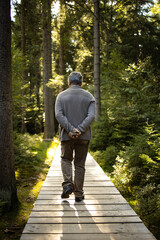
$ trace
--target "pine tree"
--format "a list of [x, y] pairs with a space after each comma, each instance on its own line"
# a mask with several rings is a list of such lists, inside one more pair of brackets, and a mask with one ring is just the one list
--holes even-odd
[[53, 91], [47, 85], [47, 84], [52, 77], [52, 60], [51, 43], [52, 45], [51, 36], [51, 0], [42, 0], [42, 5], [43, 25], [43, 69], [44, 89], [44, 100], [45, 118], [44, 139], [50, 138], [54, 138], [53, 137], [55, 133], [54, 118], [54, 114], [53, 95]]
[[94, 0], [94, 94], [96, 102], [95, 112], [95, 116], [96, 120], [98, 120], [100, 115], [101, 106], [100, 93], [100, 41], [99, 24], [99, 0]]
[[0, 40], [0, 78], [1, 76], [0, 83], [0, 130], [0, 160], [1, 164], [0, 171], [0, 200], [9, 204], [10, 207], [15, 205], [17, 201], [17, 195], [14, 165], [13, 139], [12, 113], [12, 107], [11, 84], [11, 31], [10, 8], [10, 0], [0, 1], [0, 33], [1, 31]]
[[[26, 73], [25, 69], [26, 61], [26, 45], [25, 28], [25, 2], [27, 1], [23, 0], [21, 2], [20, 8], [21, 6], [21, 49], [23, 60], [23, 65], [22, 78], [22, 82], [23, 86], [25, 86], [26, 82]], [[26, 126], [25, 122], [26, 114], [26, 106], [25, 108], [26, 104], [25, 97], [26, 93], [25, 88], [26, 87], [23, 87], [21, 92], [23, 101], [22, 102], [22, 116], [21, 129], [21, 133], [25, 133], [26, 131]]]
[[59, 52], [59, 75], [64, 75], [65, 73], [64, 55], [64, 34], [65, 30], [63, 24], [63, 14], [65, 10], [64, 1], [65, 0], [60, 0], [60, 28], [59, 32], [60, 30], [59, 36], [60, 34]]

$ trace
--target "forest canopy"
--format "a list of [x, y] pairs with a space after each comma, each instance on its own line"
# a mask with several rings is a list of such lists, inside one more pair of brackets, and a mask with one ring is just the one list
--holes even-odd
[[[148, 108], [152, 103], [154, 97], [157, 102], [152, 108], [158, 107], [159, 82], [158, 84], [160, 59], [159, 50], [159, 23], [160, 17], [158, 1], [105, 1], [99, 1], [100, 57], [100, 79], [102, 102], [102, 115], [106, 114], [103, 108], [107, 109], [107, 114], [109, 114], [109, 109], [106, 105], [112, 101], [112, 108], [120, 101], [120, 95], [125, 87], [123, 103], [127, 97], [127, 91], [130, 98], [132, 95], [137, 96], [136, 87], [140, 88], [145, 85], [148, 91], [154, 94], [148, 101]], [[24, 0], [20, 2], [16, 1], [12, 1], [15, 14], [12, 20], [12, 61], [13, 83], [14, 119], [14, 128], [18, 131], [27, 131], [31, 133], [37, 133], [43, 131], [44, 124], [43, 87], [43, 61], [44, 57], [43, 40], [43, 35], [44, 23], [42, 16], [42, 9], [43, 1], [26, 1]], [[94, 91], [94, 44], [93, 40], [94, 32], [94, 6], [93, 1], [61, 1], [52, 1], [51, 22], [51, 33], [52, 41], [51, 45], [52, 67], [52, 73], [47, 85], [52, 91], [53, 102], [59, 91], [67, 87], [67, 77], [72, 70], [81, 71], [84, 77], [84, 87], [93, 93]], [[137, 77], [130, 75], [141, 65], [149, 64], [142, 77], [143, 84], [140, 80], [136, 79], [137, 83], [133, 81], [133, 85], [128, 87], [125, 79]], [[147, 104], [144, 98], [141, 96], [143, 102]], [[143, 121], [147, 121], [147, 116], [145, 116]], [[111, 113], [116, 114], [113, 109]], [[127, 84], [132, 84], [129, 80]], [[150, 75], [150, 81], [147, 75]], [[128, 99], [128, 103], [132, 101]], [[139, 112], [139, 109], [134, 110]], [[150, 119], [152, 122], [152, 115]]]

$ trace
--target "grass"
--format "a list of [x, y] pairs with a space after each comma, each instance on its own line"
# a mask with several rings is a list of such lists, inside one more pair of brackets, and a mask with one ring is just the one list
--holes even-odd
[[24, 227], [28, 219], [33, 207], [34, 202], [35, 202], [44, 181], [47, 173], [49, 169], [55, 153], [59, 142], [56, 137], [52, 142], [47, 142], [43, 141], [42, 136], [38, 135], [30, 136], [29, 134], [21, 135], [16, 133], [14, 134], [15, 156], [15, 169], [17, 184], [17, 193], [19, 201], [18, 205], [13, 209], [9, 212], [1, 214], [0, 219], [0, 239], [7, 240], [19, 240]]

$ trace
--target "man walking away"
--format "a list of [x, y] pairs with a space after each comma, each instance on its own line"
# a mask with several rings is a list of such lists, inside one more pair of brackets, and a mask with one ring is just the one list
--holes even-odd
[[[72, 72], [69, 76], [68, 81], [69, 85], [68, 89], [60, 93], [57, 97], [55, 107], [55, 114], [60, 126], [61, 153], [61, 166], [64, 180], [62, 184], [63, 190], [61, 198], [68, 198], [73, 191], [75, 195], [75, 201], [78, 202], [82, 201], [84, 198], [84, 193], [83, 189], [85, 170], [85, 162], [88, 151], [88, 147], [91, 136], [91, 130], [90, 126], [94, 119], [95, 115], [95, 100], [92, 94], [86, 91], [81, 87], [83, 79], [81, 73], [77, 72]], [[72, 176], [72, 171], [73, 151], [74, 153], [74, 182]]]

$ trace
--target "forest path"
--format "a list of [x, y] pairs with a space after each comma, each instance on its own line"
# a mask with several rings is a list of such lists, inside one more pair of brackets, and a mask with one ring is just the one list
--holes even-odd
[[85, 194], [85, 200], [77, 204], [74, 199], [74, 195], [72, 194], [69, 199], [61, 199], [62, 186], [61, 188], [62, 177], [60, 163], [60, 146], [59, 146], [45, 181], [42, 187], [28, 221], [22, 233], [21, 240], [95, 240], [155, 240], [155, 238], [145, 226], [140, 219], [132, 209], [100, 167], [92, 157], [88, 153], [86, 164], [86, 171], [84, 188]]

